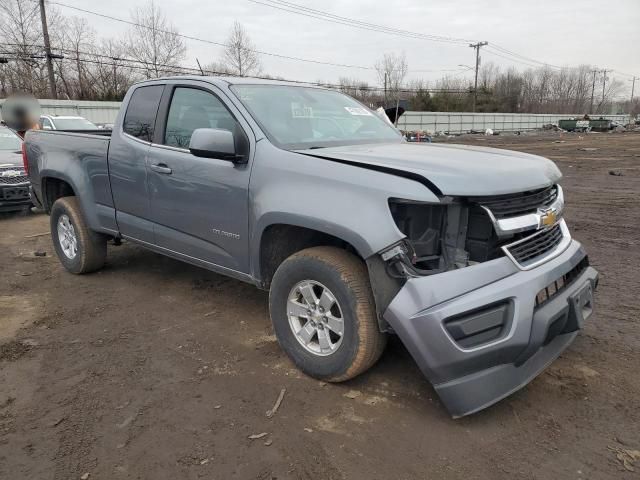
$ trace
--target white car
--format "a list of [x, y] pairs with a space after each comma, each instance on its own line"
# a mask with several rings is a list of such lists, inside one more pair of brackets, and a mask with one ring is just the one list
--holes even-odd
[[40, 129], [47, 130], [70, 130], [74, 131], [79, 130], [98, 130], [97, 126], [83, 117], [77, 116], [67, 116], [45, 115], [41, 115], [39, 122]]

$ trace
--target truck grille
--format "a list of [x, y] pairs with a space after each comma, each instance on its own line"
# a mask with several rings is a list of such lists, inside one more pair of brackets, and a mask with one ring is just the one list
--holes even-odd
[[536, 308], [545, 304], [567, 288], [575, 280], [589, 267], [589, 260], [586, 255], [574, 268], [557, 279], [538, 292], [535, 303]]
[[25, 200], [30, 198], [29, 191], [28, 187], [24, 186], [10, 186], [6, 187], [0, 188], [0, 201], [20, 201]]
[[537, 259], [549, 253], [560, 244], [563, 238], [563, 233], [559, 223], [548, 229], [542, 230], [530, 236], [518, 241], [504, 247], [517, 263], [523, 266], [527, 266]]
[[556, 185], [545, 188], [521, 193], [484, 197], [474, 197], [469, 199], [472, 201], [482, 205], [490, 210], [496, 219], [525, 215], [531, 213], [536, 213], [538, 208], [544, 208], [550, 206], [556, 199], [558, 195], [558, 190]]
[[[16, 185], [21, 184], [28, 183], [28, 178], [22, 167], [0, 167], [0, 185]], [[19, 172], [19, 175], [5, 176], [6, 172]]]

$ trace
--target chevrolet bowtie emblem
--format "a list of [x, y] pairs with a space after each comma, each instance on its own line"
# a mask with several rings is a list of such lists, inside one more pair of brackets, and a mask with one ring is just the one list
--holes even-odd
[[557, 220], [557, 213], [554, 209], [550, 209], [545, 211], [544, 210], [541, 214], [540, 219], [540, 227], [547, 227], [551, 226], [555, 224]]

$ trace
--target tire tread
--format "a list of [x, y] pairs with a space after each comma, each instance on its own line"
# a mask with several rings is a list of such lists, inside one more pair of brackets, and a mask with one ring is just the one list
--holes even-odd
[[355, 296], [356, 304], [356, 316], [359, 343], [356, 355], [351, 364], [343, 373], [323, 378], [330, 382], [342, 382], [356, 377], [374, 365], [383, 353], [387, 342], [387, 335], [381, 332], [378, 325], [374, 300], [366, 265], [361, 259], [346, 250], [330, 246], [320, 246], [304, 249], [294, 254], [288, 258], [292, 260], [304, 257], [311, 257], [328, 265], [339, 273], [342, 279]]
[[[59, 252], [58, 255], [66, 268], [73, 273], [77, 274], [81, 274], [93, 272], [102, 268], [105, 262], [107, 253], [107, 241], [105, 236], [89, 229], [83, 217], [79, 202], [75, 196], [70, 196], [57, 199], [52, 207], [51, 214], [51, 227], [52, 233], [57, 227], [57, 215], [53, 215], [56, 210], [61, 209], [70, 216], [80, 244], [83, 247], [79, 249], [80, 258], [79, 267], [76, 269], [70, 270], [64, 262], [64, 259]], [[54, 242], [57, 237], [51, 236]], [[58, 252], [58, 247], [54, 246]]]

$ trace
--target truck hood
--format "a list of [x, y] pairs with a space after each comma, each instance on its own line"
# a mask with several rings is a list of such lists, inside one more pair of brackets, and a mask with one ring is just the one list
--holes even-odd
[[20, 151], [4, 150], [0, 150], [0, 167], [20, 167], [21, 170], [23, 167], [22, 155]]
[[496, 195], [520, 192], [545, 187], [557, 182], [562, 177], [561, 173], [554, 163], [543, 157], [507, 150], [483, 147], [426, 143], [408, 143], [402, 142], [344, 146], [296, 151], [303, 154], [409, 177], [421, 181], [434, 190], [436, 194], [456, 196], [473, 196]]

